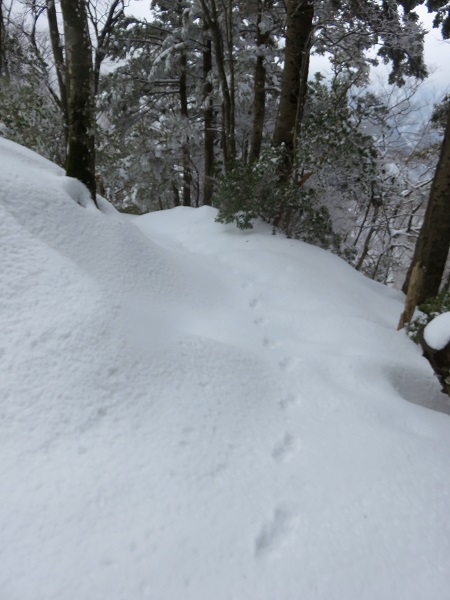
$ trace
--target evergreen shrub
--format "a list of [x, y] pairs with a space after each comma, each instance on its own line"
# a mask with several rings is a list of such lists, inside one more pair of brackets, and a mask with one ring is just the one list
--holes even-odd
[[300, 186], [291, 180], [284, 182], [280, 179], [281, 165], [284, 158], [282, 149], [271, 149], [264, 153], [258, 162], [250, 165], [238, 164], [219, 181], [218, 189], [213, 198], [213, 203], [219, 210], [216, 220], [222, 223], [235, 223], [239, 229], [252, 229], [254, 220], [259, 218], [274, 225], [287, 236], [326, 248], [338, 251], [340, 243], [339, 237], [334, 233], [329, 212], [326, 207], [319, 204], [314, 189]]

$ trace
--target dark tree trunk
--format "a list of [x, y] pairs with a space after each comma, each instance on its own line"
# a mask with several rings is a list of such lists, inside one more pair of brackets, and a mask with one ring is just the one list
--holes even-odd
[[173, 180], [172, 179], [171, 184], [173, 195], [173, 202], [175, 207], [181, 206], [180, 205], [180, 196], [178, 188], [175, 181]]
[[4, 20], [3, 5], [3, 0], [0, 0], [0, 77], [8, 77], [8, 67], [6, 53], [6, 29]]
[[61, 5], [63, 16], [66, 51], [66, 71], [67, 75], [66, 84], [68, 92], [68, 147], [66, 165], [66, 171], [67, 175], [78, 179], [86, 185], [96, 204], [95, 153], [95, 114], [94, 83], [92, 59], [92, 50], [87, 18], [85, 0], [61, 0]]
[[286, 152], [286, 159], [285, 170], [288, 175], [292, 167], [297, 135], [303, 116], [303, 110], [306, 92], [306, 84], [308, 75], [310, 46], [313, 27], [314, 8], [312, 0], [288, 0], [287, 5], [286, 36], [284, 63], [281, 85], [281, 92], [276, 123], [273, 138], [273, 146], [278, 147], [284, 145]]
[[229, 157], [228, 166], [233, 166], [237, 156], [236, 139], [236, 112], [235, 100], [236, 96], [235, 83], [235, 61], [233, 35], [233, 1], [229, 0], [226, 4], [223, 2], [225, 9], [225, 25], [227, 48], [227, 59], [229, 67], [229, 104], [228, 113], [226, 116], [226, 123], [227, 127], [226, 132], [227, 143], [229, 150]]
[[267, 31], [261, 32], [260, 26], [261, 22], [263, 7], [263, 0], [258, 0], [256, 43], [258, 51], [255, 68], [254, 85], [253, 118], [250, 146], [249, 161], [251, 163], [255, 162], [259, 158], [261, 150], [265, 117], [266, 99], [266, 93], [265, 89], [266, 79], [265, 56], [264, 58], [263, 50], [270, 38], [270, 33]]
[[60, 36], [56, 10], [55, 4], [55, 0], [47, 0], [47, 13], [51, 43], [60, 94], [60, 108], [63, 116], [64, 136], [67, 148], [68, 124], [68, 107], [66, 83], [66, 71], [62, 41]]
[[417, 304], [422, 304], [426, 299], [438, 295], [443, 275], [450, 245], [450, 102], [446, 130], [437, 167], [430, 192], [430, 196], [420, 234], [417, 242], [413, 259], [408, 277], [405, 283], [406, 289], [411, 285], [411, 274], [415, 266], [419, 264], [423, 271], [423, 279], [420, 289], [417, 294]]
[[[191, 194], [192, 176], [190, 152], [189, 142], [189, 138], [187, 135], [183, 141], [182, 147], [183, 163], [183, 206], [191, 206]], [[181, 113], [187, 124], [188, 118], [187, 80], [187, 56], [185, 51], [183, 48], [180, 58], [181, 71], [180, 82], [180, 95]]]
[[213, 185], [214, 151], [214, 141], [215, 137], [214, 126], [214, 114], [212, 100], [212, 94], [213, 90], [212, 83], [210, 78], [212, 69], [212, 43], [208, 36], [208, 28], [205, 23], [204, 30], [203, 61], [203, 77], [204, 127], [204, 175], [203, 198], [203, 205], [212, 205]]
[[[207, 25], [211, 32], [213, 39], [216, 63], [222, 93], [223, 129], [223, 150], [225, 169], [228, 170], [234, 163], [236, 158], [235, 121], [234, 96], [234, 76], [233, 61], [230, 62], [230, 68], [231, 76], [229, 85], [225, 67], [225, 59], [223, 37], [216, 4], [216, 0], [211, 0], [211, 9], [205, 0], [201, 0], [203, 14]], [[230, 40], [227, 35], [227, 47], [229, 53], [230, 51]], [[232, 22], [228, 23], [229, 32], [228, 35], [231, 35]], [[229, 13], [226, 17], [232, 18], [232, 11], [230, 7]]]

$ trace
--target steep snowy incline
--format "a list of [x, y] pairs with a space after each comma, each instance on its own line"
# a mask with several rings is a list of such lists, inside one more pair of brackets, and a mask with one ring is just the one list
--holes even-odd
[[395, 327], [401, 308], [401, 295], [362, 277], [339, 259], [317, 248], [275, 236], [262, 224], [245, 233], [214, 223], [214, 209], [178, 209], [136, 218], [120, 216], [103, 200], [97, 212], [80, 183], [66, 178], [60, 169], [29, 151], [0, 138], [0, 432], [3, 450], [0, 454], [0, 598], [7, 600], [293, 600], [301, 597], [310, 600], [447, 600], [450, 568], [450, 417], [411, 402], [449, 407], [420, 351]]

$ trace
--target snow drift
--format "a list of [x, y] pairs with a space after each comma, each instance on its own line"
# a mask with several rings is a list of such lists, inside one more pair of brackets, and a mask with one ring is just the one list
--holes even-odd
[[84, 188], [42, 157], [0, 138], [0, 360], [0, 422], [2, 445], [0, 460], [0, 598], [7, 600], [143, 600], [297, 600], [447, 600], [450, 564], [450, 417], [418, 405], [449, 407], [419, 349], [395, 328], [402, 307], [400, 295], [359, 275], [338, 258], [316, 248], [274, 235], [262, 223], [248, 233], [214, 223], [214, 209], [180, 209], [127, 219], [101, 200], [101, 212], [93, 208]]

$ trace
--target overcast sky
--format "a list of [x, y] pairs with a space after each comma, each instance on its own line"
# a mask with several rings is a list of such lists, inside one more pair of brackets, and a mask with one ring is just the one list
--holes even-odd
[[[425, 48], [425, 60], [431, 73], [430, 77], [426, 81], [424, 93], [429, 97], [432, 102], [439, 100], [445, 93], [450, 92], [450, 41], [443, 41], [439, 30], [432, 28], [433, 15], [428, 14], [426, 8], [420, 7], [418, 12], [425, 27], [429, 32], [426, 37]], [[143, 18], [148, 18], [149, 14], [150, 0], [129, 0], [129, 4], [128, 13]], [[321, 57], [312, 57], [311, 70], [312, 73], [320, 70], [326, 70], [326, 60]]]

